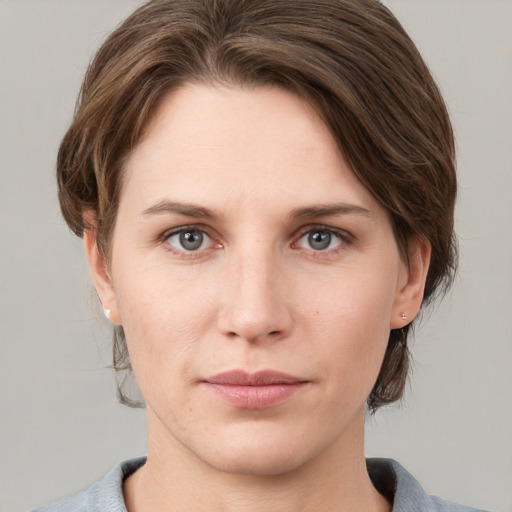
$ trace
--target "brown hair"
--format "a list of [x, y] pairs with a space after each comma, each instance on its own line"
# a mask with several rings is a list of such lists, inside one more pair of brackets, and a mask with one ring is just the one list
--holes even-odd
[[[436, 291], [447, 289], [453, 278], [456, 260], [456, 248], [453, 230], [453, 213], [456, 190], [454, 142], [450, 121], [441, 94], [413, 42], [389, 10], [375, 0], [152, 0], [141, 6], [110, 35], [97, 53], [85, 76], [74, 119], [62, 142], [58, 156], [57, 170], [61, 208], [69, 227], [81, 237], [85, 229], [95, 229], [99, 249], [108, 260], [123, 174], [123, 161], [137, 143], [147, 119], [163, 95], [185, 83], [217, 83], [234, 86], [278, 85], [305, 98], [320, 113], [357, 177], [390, 213], [401, 256], [406, 260], [408, 240], [418, 236], [430, 242], [432, 251], [423, 304], [430, 302]], [[409, 326], [391, 331], [384, 362], [367, 404], [372, 410], [399, 399], [403, 394], [409, 363], [407, 344]], [[114, 337], [114, 368], [131, 369], [122, 328], [117, 328]], [[84, 226], [84, 211], [95, 212], [96, 226]], [[120, 398], [126, 403], [130, 402], [120, 390]]]

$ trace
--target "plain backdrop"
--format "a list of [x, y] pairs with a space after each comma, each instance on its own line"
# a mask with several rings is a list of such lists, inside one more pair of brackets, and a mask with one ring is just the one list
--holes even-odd
[[[140, 2], [133, 0], [0, 0], [0, 292], [0, 512], [21, 512], [87, 487], [119, 460], [145, 453], [145, 412], [117, 405], [115, 382], [110, 365], [110, 335], [106, 322], [100, 315], [79, 240], [70, 234], [59, 214], [53, 168], [58, 144], [70, 120], [80, 82], [90, 58], [108, 32]], [[460, 188], [457, 218], [461, 252], [460, 274], [452, 292], [419, 326], [412, 349], [416, 361], [405, 402], [401, 407], [389, 407], [367, 421], [367, 455], [395, 457], [418, 478], [428, 491], [456, 501], [501, 512], [512, 512], [512, 32], [512, 0], [387, 0], [387, 4], [413, 37], [439, 82], [450, 109], [458, 139]]]

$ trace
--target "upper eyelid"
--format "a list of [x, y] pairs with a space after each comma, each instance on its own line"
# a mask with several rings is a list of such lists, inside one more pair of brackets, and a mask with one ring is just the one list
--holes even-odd
[[294, 240], [297, 240], [301, 238], [306, 234], [312, 231], [318, 230], [319, 231], [326, 231], [334, 234], [338, 236], [342, 239], [350, 241], [355, 238], [351, 233], [343, 229], [329, 226], [321, 224], [312, 224], [314, 225], [305, 226], [300, 228], [296, 231], [294, 236]]
[[203, 225], [193, 224], [186, 224], [188, 225], [177, 226], [179, 227], [170, 228], [162, 232], [159, 238], [163, 240], [168, 238], [173, 235], [189, 230], [195, 230], [200, 231], [204, 233], [209, 237], [213, 239], [215, 238], [215, 235], [212, 235], [212, 229], [207, 227]]

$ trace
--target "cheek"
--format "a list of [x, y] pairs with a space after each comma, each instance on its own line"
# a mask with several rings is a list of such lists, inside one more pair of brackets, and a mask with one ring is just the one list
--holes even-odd
[[213, 302], [205, 292], [203, 284], [186, 278], [180, 279], [163, 272], [161, 266], [148, 267], [143, 271], [137, 270], [128, 265], [118, 265], [116, 295], [117, 303], [127, 341], [131, 362], [138, 379], [142, 380], [145, 376], [158, 373], [184, 377], [187, 370], [187, 361], [193, 358], [193, 353], [198, 350], [214, 315], [213, 310]]
[[334, 276], [327, 276], [322, 280], [304, 282], [299, 293], [303, 297], [302, 304], [312, 313], [312, 319], [318, 324], [318, 328], [325, 327], [339, 328], [343, 325], [345, 329], [361, 331], [365, 338], [371, 339], [375, 331], [389, 330], [389, 322], [396, 292], [396, 270], [391, 267], [389, 273], [383, 272], [377, 272], [370, 268], [365, 271], [360, 271], [353, 269], [344, 269]]
[[371, 274], [361, 275], [353, 272], [336, 286], [331, 286], [321, 293], [310, 288], [304, 290], [304, 295], [308, 297], [308, 302], [312, 312], [309, 327], [312, 332], [311, 336], [318, 340], [315, 349], [318, 359], [324, 363], [326, 372], [336, 375], [335, 382], [356, 388], [365, 387], [370, 391], [380, 369], [389, 337], [389, 328], [396, 281], [386, 276]]

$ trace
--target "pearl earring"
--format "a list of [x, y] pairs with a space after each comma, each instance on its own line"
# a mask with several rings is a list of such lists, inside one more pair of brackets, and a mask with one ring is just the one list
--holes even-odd
[[103, 308], [104, 314], [107, 319], [110, 319], [111, 310], [109, 309], [107, 309]]
[[402, 320], [406, 320], [407, 319], [407, 315], [406, 314], [402, 312], [401, 314], [401, 318]]

